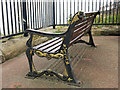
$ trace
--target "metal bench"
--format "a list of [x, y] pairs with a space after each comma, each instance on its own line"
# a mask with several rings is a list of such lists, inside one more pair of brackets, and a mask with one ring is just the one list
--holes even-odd
[[[95, 18], [99, 12], [87, 13], [84, 14], [84, 13], [80, 11], [81, 12], [77, 12], [73, 17], [71, 21], [67, 31], [64, 33], [51, 33], [43, 32], [33, 29], [27, 29], [25, 33], [29, 33], [30, 35], [30, 37], [28, 41], [27, 42], [28, 50], [27, 48], [26, 53], [28, 60], [30, 68], [30, 72], [26, 75], [28, 78], [32, 78], [41, 77], [39, 76], [45, 75], [54, 76], [59, 78], [64, 81], [67, 81], [73, 83], [79, 83], [76, 79], [71, 65], [70, 58], [68, 54], [68, 48], [72, 45], [76, 43], [85, 43], [94, 47], [95, 47], [91, 33], [91, 28]], [[67, 74], [65, 75], [61, 74], [51, 70], [51, 69], [41, 71], [37, 71], [33, 62], [32, 57], [35, 54], [41, 57], [47, 57], [47, 59], [55, 58], [58, 59], [62, 59], [64, 63], [66, 70]], [[32, 46], [32, 43], [33, 35], [38, 35], [50, 37], [54, 37], [54, 38], [36, 46]], [[89, 42], [87, 42], [83, 40], [81, 40], [81, 37], [88, 33], [89, 35]]]

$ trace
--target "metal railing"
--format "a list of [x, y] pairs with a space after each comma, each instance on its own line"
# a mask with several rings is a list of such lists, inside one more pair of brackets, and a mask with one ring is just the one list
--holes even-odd
[[43, 28], [49, 26], [53, 26], [54, 29], [56, 27], [54, 26], [65, 25], [69, 25], [69, 22], [72, 16], [78, 11], [89, 12], [98, 11], [102, 12], [97, 16], [94, 22], [94, 25], [120, 25], [120, 1], [118, 0], [116, 0], [116, 2], [112, 0], [103, 0], [44, 0], [46, 1], [42, 0], [0, 0], [0, 12], [1, 10], [0, 17], [0, 27], [1, 33], [0, 31], [1, 37], [2, 39], [20, 34], [22, 34], [26, 28]]
[[77, 11], [89, 12], [100, 11], [100, 15], [96, 17], [95, 22], [94, 20], [94, 25], [120, 25], [120, 1], [118, 0], [112, 1], [114, 0], [108, 0], [110, 1], [106, 0], [55, 0], [55, 25], [68, 25], [71, 18]]
[[17, 35], [23, 33], [23, 22], [22, 19], [23, 21], [22, 8], [22, 2], [16, 0], [16, 2], [11, 2], [11, 0], [7, 1], [9, 0], [5, 1], [7, 0], [1, 0], [0, 5], [0, 12], [1, 10], [0, 19], [0, 24], [1, 34], [2, 38], [9, 37], [13, 35]]
[[0, 13], [0, 27], [1, 33], [0, 31], [1, 37], [2, 39], [13, 36], [21, 34], [23, 34], [25, 29], [29, 27], [30, 28], [42, 28], [53, 25], [53, 2], [48, 0], [45, 1], [41, 0], [0, 0], [0, 11], [3, 13]]
[[26, 6], [27, 8], [26, 7], [27, 11], [27, 23], [28, 21], [27, 26], [28, 24], [29, 28], [41, 28], [46, 27], [52, 25], [53, 25], [53, 12], [52, 14], [53, 10], [53, 2], [51, 2], [48, 0], [42, 1], [44, 0], [27, 0]]

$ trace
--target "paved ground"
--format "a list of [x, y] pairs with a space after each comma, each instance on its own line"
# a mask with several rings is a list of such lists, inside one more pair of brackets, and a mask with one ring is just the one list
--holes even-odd
[[[72, 46], [69, 51], [70, 51], [71, 60], [72, 62], [73, 68], [75, 72], [74, 72], [78, 80], [82, 81], [81, 87], [79, 88], [117, 88], [118, 86], [118, 37], [116, 36], [94, 36], [95, 43], [97, 46], [97, 48], [94, 48], [84, 44], [81, 44], [79, 43]], [[76, 86], [68, 85], [66, 85], [68, 84], [64, 82], [55, 78], [49, 78], [43, 77], [36, 79], [33, 80], [24, 78], [24, 77], [27, 73], [29, 71], [27, 59], [25, 55], [25, 53], [22, 54], [6, 62], [2, 65], [2, 88], [22, 87], [27, 88], [71, 88]], [[52, 60], [48, 61], [47, 59], [43, 58], [38, 58], [36, 55], [34, 58], [35, 65], [36, 65], [38, 69], [50, 68], [58, 72], [63, 73], [64, 73], [63, 63], [59, 60]], [[87, 40], [87, 37], [85, 37], [83, 38]], [[50, 65], [53, 63], [55, 63], [55, 65]]]

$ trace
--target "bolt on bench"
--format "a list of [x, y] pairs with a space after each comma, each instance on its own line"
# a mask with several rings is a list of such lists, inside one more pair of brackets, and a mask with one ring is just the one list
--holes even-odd
[[[27, 48], [26, 53], [28, 60], [30, 68], [30, 72], [26, 75], [28, 78], [34, 78], [39, 77], [43, 75], [46, 75], [53, 76], [57, 77], [62, 80], [65, 81], [78, 84], [79, 83], [76, 79], [72, 68], [68, 50], [68, 48], [72, 45], [76, 43], [85, 43], [94, 47], [95, 47], [91, 33], [91, 28], [94, 21], [94, 18], [98, 15], [96, 14], [100, 14], [100, 12], [86, 13], [84, 14], [83, 12], [79, 11], [73, 17], [71, 21], [67, 31], [64, 33], [51, 33], [43, 32], [33, 29], [28, 29], [24, 32], [30, 34], [30, 37], [26, 44], [28, 46], [28, 50]], [[61, 74], [51, 70], [51, 69], [41, 71], [37, 71], [33, 62], [32, 57], [34, 54], [34, 52], [37, 56], [42, 57], [46, 57], [48, 59], [54, 58], [58, 59], [62, 59], [64, 63], [65, 67], [65, 71], [68, 73], [65, 75]], [[36, 46], [32, 46], [33, 35], [39, 35], [49, 37], [54, 37], [54, 38]], [[85, 41], [80, 39], [84, 34], [88, 34], [87, 33], [89, 34], [89, 42], [87, 42]]]

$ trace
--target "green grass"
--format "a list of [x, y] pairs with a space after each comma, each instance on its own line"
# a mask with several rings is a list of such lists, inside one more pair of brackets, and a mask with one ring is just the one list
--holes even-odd
[[55, 31], [55, 33], [63, 33], [63, 31]]
[[56, 26], [56, 30], [55, 33], [63, 33], [63, 31], [60, 31], [66, 26]]
[[60, 29], [64, 27], [65, 26], [56, 26], [56, 29]]

